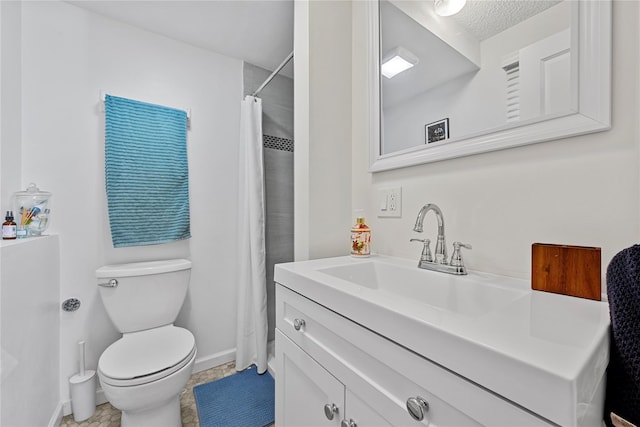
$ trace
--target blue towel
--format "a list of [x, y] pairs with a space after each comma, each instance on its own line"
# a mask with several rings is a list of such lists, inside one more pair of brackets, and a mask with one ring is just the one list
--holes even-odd
[[605, 407], [605, 421], [608, 426], [614, 425], [608, 415], [612, 412], [630, 422], [640, 426], [640, 245], [635, 245], [620, 252], [614, 256], [607, 269], [607, 290], [610, 310], [611, 324], [610, 359], [607, 372], [607, 385]]
[[106, 189], [113, 246], [120, 247], [156, 244], [191, 238], [188, 185], [187, 140], [187, 117], [184, 111], [118, 97], [105, 95], [105, 159]]

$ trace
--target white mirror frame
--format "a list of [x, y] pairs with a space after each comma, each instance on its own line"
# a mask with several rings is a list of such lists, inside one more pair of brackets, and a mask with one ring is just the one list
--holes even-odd
[[381, 120], [379, 54], [380, 37], [379, 28], [379, 4], [377, 0], [367, 2], [368, 26], [368, 73], [367, 77], [369, 104], [370, 173], [439, 161], [552, 140], [610, 129], [611, 113], [612, 0], [585, 1], [579, 0], [579, 6], [573, 15], [572, 30], [572, 49], [577, 38], [577, 59], [578, 73], [576, 111], [565, 115], [557, 116], [533, 123], [497, 130], [487, 134], [473, 136], [434, 147], [419, 146], [402, 151], [381, 155]]

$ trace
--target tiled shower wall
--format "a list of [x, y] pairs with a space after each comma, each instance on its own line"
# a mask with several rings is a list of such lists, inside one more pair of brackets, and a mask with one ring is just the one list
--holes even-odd
[[[266, 255], [267, 277], [267, 308], [269, 327], [268, 340], [273, 340], [275, 336], [275, 287], [273, 279], [274, 264], [293, 261], [294, 254], [293, 243], [293, 148], [293, 79], [278, 74], [263, 90], [258, 96], [262, 99], [263, 117], [263, 131], [266, 207]], [[244, 62], [244, 94], [250, 94], [264, 82], [272, 72]]]

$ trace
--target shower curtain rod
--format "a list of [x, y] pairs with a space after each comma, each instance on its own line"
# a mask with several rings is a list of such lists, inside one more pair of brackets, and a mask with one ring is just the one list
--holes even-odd
[[261, 92], [271, 81], [294, 56], [294, 52], [292, 51], [287, 57], [260, 86], [253, 92], [251, 96], [255, 96]]

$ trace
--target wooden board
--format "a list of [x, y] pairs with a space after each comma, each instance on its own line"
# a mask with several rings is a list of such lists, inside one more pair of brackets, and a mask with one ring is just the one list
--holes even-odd
[[589, 247], [536, 243], [532, 244], [532, 289], [537, 290], [596, 300], [601, 300], [601, 249], [596, 247]]

